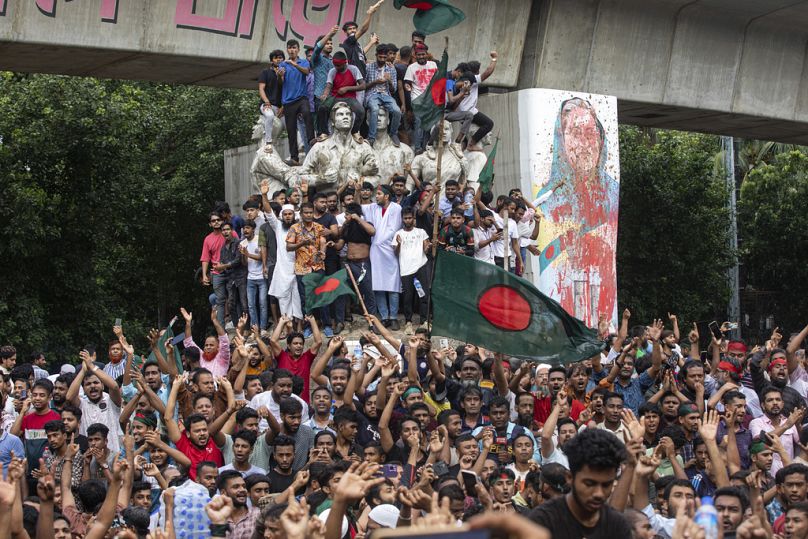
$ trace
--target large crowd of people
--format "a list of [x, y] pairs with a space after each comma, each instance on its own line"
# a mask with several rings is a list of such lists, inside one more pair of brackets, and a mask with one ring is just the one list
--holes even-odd
[[[147, 335], [148, 349], [136, 350], [116, 320], [106, 347], [84, 346], [78, 364], [55, 364], [42, 352], [21, 361], [12, 342], [0, 347], [0, 528], [3, 538], [101, 538], [366, 539], [396, 529], [453, 531], [462, 526], [520, 539], [555, 538], [711, 539], [715, 537], [808, 539], [808, 382], [804, 346], [808, 328], [785, 338], [776, 329], [764, 344], [729, 338], [731, 325], [681, 332], [677, 318], [635, 322], [627, 309], [613, 327], [605, 314], [597, 327], [604, 352], [566, 366], [510, 356], [430, 332], [430, 287], [436, 250], [445, 250], [524, 274], [541, 225], [535, 205], [517, 189], [499, 197], [452, 180], [435, 186], [404, 171], [378, 184], [350, 181], [338, 191], [319, 191], [308, 185], [270, 193], [268, 180], [236, 212], [219, 202], [208, 217], [211, 231], [202, 241], [200, 278], [212, 308], [202, 316], [180, 309], [178, 321]], [[329, 110], [341, 101], [351, 108], [355, 135], [374, 143], [379, 110], [387, 111], [392, 142], [410, 141], [419, 153], [429, 141], [411, 107], [437, 69], [422, 34], [413, 31], [411, 47], [380, 43], [375, 33], [364, 47], [358, 40], [369, 31], [376, 4], [361, 25], [350, 22], [320, 38], [303, 60], [296, 40], [273, 52], [259, 79], [260, 110], [267, 123], [265, 142], [271, 143], [273, 120], [282, 115], [289, 134], [291, 161], [328, 131]], [[490, 66], [480, 74], [480, 62], [464, 62], [450, 72], [444, 120], [460, 124], [456, 142], [475, 152], [493, 122], [475, 108], [479, 86], [493, 71], [498, 57], [492, 52]], [[307, 309], [307, 274], [333, 275], [347, 267], [357, 297], [340, 296], [328, 305]], [[341, 30], [345, 35], [338, 53], [331, 42]], [[717, 533], [704, 518], [717, 514]]]

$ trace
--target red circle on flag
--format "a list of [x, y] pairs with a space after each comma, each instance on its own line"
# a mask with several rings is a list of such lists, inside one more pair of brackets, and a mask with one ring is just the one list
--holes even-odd
[[521, 293], [511, 287], [502, 285], [496, 285], [484, 291], [478, 299], [478, 309], [481, 315], [490, 323], [499, 329], [511, 331], [522, 331], [530, 325], [532, 314], [532, 310], [530, 304]]
[[550, 245], [551, 246], [548, 246], [545, 253], [545, 257], [546, 259], [550, 259], [553, 257], [555, 249], [554, 246]]
[[330, 278], [324, 283], [315, 289], [314, 292], [317, 295], [324, 293], [332, 292], [338, 288], [340, 284], [339, 280], [335, 278]]
[[431, 90], [432, 99], [435, 104], [440, 106], [445, 104], [446, 85], [446, 81], [445, 77], [435, 82]]

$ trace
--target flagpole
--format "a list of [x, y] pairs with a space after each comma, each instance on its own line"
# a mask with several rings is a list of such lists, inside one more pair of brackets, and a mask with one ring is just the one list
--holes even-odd
[[[431, 252], [433, 260], [429, 278], [430, 278], [430, 293], [427, 297], [426, 319], [425, 322], [429, 331], [431, 331], [431, 284], [434, 279], [438, 238], [438, 234], [442, 217], [440, 213], [439, 204], [440, 192], [436, 192], [433, 202], [433, 226]], [[443, 129], [445, 118], [445, 103], [444, 108], [441, 112], [440, 119], [438, 125], [438, 138], [435, 186], [433, 190], [440, 188], [442, 172]], [[448, 52], [449, 37], [445, 35], [445, 52]]]
[[365, 316], [369, 314], [362, 296], [357, 283], [348, 264], [346, 262], [345, 267], [346, 271], [349, 276], [351, 280], [356, 293], [359, 300]]

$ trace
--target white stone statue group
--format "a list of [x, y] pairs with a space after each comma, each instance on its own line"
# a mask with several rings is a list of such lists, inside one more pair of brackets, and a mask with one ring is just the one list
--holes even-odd
[[[351, 134], [353, 116], [348, 104], [337, 102], [331, 111], [330, 118], [332, 134], [323, 140], [314, 144], [301, 166], [289, 166], [271, 145], [263, 146], [258, 149], [251, 167], [251, 178], [254, 191], [258, 192], [260, 184], [265, 179], [269, 180], [270, 193], [298, 186], [304, 181], [318, 189], [338, 189], [352, 180], [357, 186], [366, 181], [375, 185], [388, 182], [393, 175], [405, 175], [405, 165], [411, 164], [412, 172], [420, 181], [434, 183], [437, 176], [437, 144], [430, 145], [422, 154], [415, 156], [412, 148], [403, 143], [396, 147], [388, 134], [389, 118], [385, 109], [381, 107], [378, 117], [378, 135], [374, 146]], [[464, 178], [471, 187], [476, 188], [479, 175], [487, 159], [486, 153], [477, 151], [463, 153], [458, 144], [452, 142], [453, 128], [451, 122], [444, 122], [441, 170], [441, 184], [452, 179], [459, 182]], [[253, 139], [263, 137], [263, 119], [259, 119], [253, 131]], [[282, 122], [276, 117], [273, 140], [279, 140], [276, 135], [282, 130]], [[412, 189], [414, 185], [412, 178], [407, 177], [407, 188]], [[490, 144], [490, 134], [483, 139], [483, 144]]]

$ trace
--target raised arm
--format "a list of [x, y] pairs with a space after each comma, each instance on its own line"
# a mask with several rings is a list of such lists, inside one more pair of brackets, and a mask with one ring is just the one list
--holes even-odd
[[489, 65], [486, 69], [481, 75], [481, 80], [484, 81], [492, 75], [495, 69], [498, 57], [498, 53], [496, 51], [492, 51], [489, 53], [490, 57], [490, 61]]
[[191, 460], [183, 453], [170, 445], [165, 443], [158, 432], [154, 430], [148, 430], [144, 435], [145, 441], [151, 445], [159, 448], [166, 452], [177, 464], [188, 469], [191, 465]]
[[555, 450], [555, 445], [553, 441], [553, 435], [555, 431], [560, 412], [561, 404], [567, 400], [567, 393], [565, 388], [558, 392], [550, 414], [544, 424], [542, 429], [540, 442], [541, 446], [541, 454], [543, 458], [549, 458]]
[[622, 314], [620, 326], [618, 330], [618, 338], [614, 346], [614, 351], [619, 351], [628, 335], [628, 325], [630, 318], [631, 314], [628, 308], [625, 308]]
[[730, 485], [729, 477], [727, 473], [727, 467], [716, 442], [717, 430], [720, 418], [718, 412], [714, 410], [710, 410], [704, 414], [703, 421], [699, 428], [699, 434], [705, 443], [715, 475], [715, 483], [718, 488], [724, 487]]
[[[690, 343], [690, 348], [689, 357], [694, 360], [700, 358], [699, 342], [700, 336], [698, 330], [697, 325], [694, 321], [692, 330], [688, 333], [688, 339]], [[716, 372], [715, 370], [710, 372]]]
[[156, 329], [151, 329], [149, 332], [148, 338], [151, 351], [154, 353], [160, 371], [171, 376], [178, 374], [178, 371], [176, 363], [173, 358], [173, 347], [168, 339], [166, 339], [165, 344], [166, 354], [171, 357], [169, 361], [162, 353], [160, 342], [160, 332]]
[[125, 387], [131, 383], [131, 372], [134, 355], [134, 347], [129, 344], [123, 333], [121, 326], [114, 326], [113, 331], [117, 337], [120, 344], [125, 354], [125, 361], [122, 385]]
[[789, 341], [786, 348], [786, 352], [788, 364], [787, 363], [788, 372], [791, 373], [799, 366], [799, 360], [796, 355], [796, 353], [799, 349], [801, 344], [808, 336], [808, 325], [806, 325], [797, 336]]
[[655, 320], [649, 328], [649, 334], [653, 343], [652, 356], [652, 366], [648, 369], [647, 374], [653, 379], [655, 379], [662, 365], [663, 357], [661, 347], [659, 342], [663, 326], [662, 320]]
[[265, 343], [261, 337], [259, 326], [256, 324], [254, 324], [251, 329], [260, 353], [265, 364], [270, 367], [275, 367], [274, 355], [270, 347]]
[[680, 336], [680, 331], [678, 321], [678, 317], [674, 314], [668, 313], [668, 317], [671, 322], [672, 326], [672, 330], [675, 338], [678, 343]]
[[396, 385], [392, 390], [390, 397], [386, 403], [378, 423], [380, 438], [380, 442], [383, 450], [387, 453], [391, 451], [395, 443], [389, 426], [396, 403], [400, 398], [403, 392], [401, 385]]
[[283, 314], [276, 325], [270, 338], [270, 346], [275, 358], [284, 350], [280, 342], [280, 336], [282, 332], [287, 326], [291, 327], [292, 322], [290, 318]]
[[401, 346], [401, 342], [381, 323], [375, 315], [371, 314], [366, 314], [365, 317], [370, 325], [375, 327], [386, 341], [391, 344], [395, 350], [400, 350]]
[[166, 405], [166, 413], [163, 414], [163, 421], [166, 428], [166, 432], [172, 443], [176, 443], [181, 438], [181, 433], [177, 422], [170, 411], [175, 409], [180, 386], [184, 383], [184, 378], [181, 376], [175, 376], [172, 382], [171, 390], [170, 390]]
[[122, 488], [124, 476], [129, 468], [129, 463], [125, 460], [118, 460], [113, 464], [112, 476], [107, 490], [106, 497], [100, 509], [97, 514], [95, 521], [87, 533], [84, 539], [103, 539], [111, 526], [115, 517], [118, 496]]
[[122, 398], [120, 388], [116, 382], [103, 370], [94, 365], [92, 366], [91, 372], [98, 377], [101, 382], [107, 388], [110, 399], [116, 406], [121, 406]]
[[313, 340], [312, 345], [310, 348], [310, 352], [316, 356], [323, 342], [323, 337], [318, 324], [314, 316], [308, 315], [304, 318], [309, 322], [311, 327]]
[[357, 31], [354, 37], [358, 40], [360, 38], [367, 32], [369, 28], [374, 14], [379, 8], [383, 4], [384, 0], [380, 0], [374, 4], [370, 6], [366, 12], [366, 16], [364, 20], [357, 30]]
[[122, 409], [119, 419], [119, 423], [123, 431], [126, 432], [129, 421], [137, 406], [139, 400], [143, 393], [143, 387], [138, 383], [136, 383], [137, 392]]
[[492, 370], [494, 381], [500, 396], [506, 397], [510, 393], [502, 362], [502, 354], [496, 353], [494, 357], [493, 369]]
[[87, 371], [87, 365], [92, 364], [90, 361], [90, 356], [86, 350], [82, 350], [79, 355], [83, 362], [83, 368], [80, 368], [70, 385], [66, 394], [66, 401], [79, 408], [80, 404], [79, 391]]
[[310, 371], [310, 378], [317, 386], [327, 387], [328, 383], [328, 378], [323, 373], [328, 362], [336, 351], [342, 346], [343, 338], [339, 336], [335, 336], [330, 341], [325, 351], [313, 364]]

